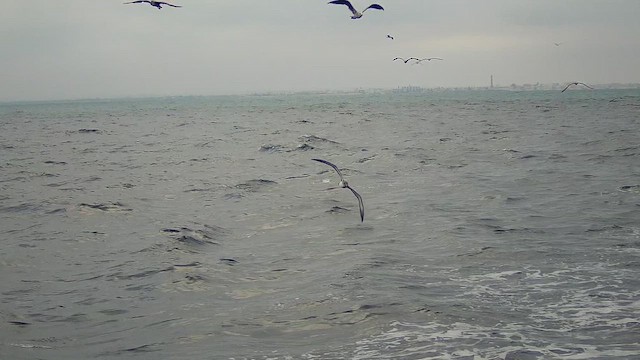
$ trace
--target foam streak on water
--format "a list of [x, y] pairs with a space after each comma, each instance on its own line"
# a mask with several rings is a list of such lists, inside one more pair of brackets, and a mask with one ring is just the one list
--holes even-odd
[[[11, 104], [0, 104], [0, 341], [0, 358], [199, 359], [634, 359], [640, 351], [640, 260], [640, 93], [635, 89], [564, 92], [451, 92], [447, 93], [198, 97]], [[349, 183], [362, 195], [367, 215], [361, 224], [356, 200], [348, 190], [339, 188], [336, 173], [311, 158], [325, 159], [339, 166]]]

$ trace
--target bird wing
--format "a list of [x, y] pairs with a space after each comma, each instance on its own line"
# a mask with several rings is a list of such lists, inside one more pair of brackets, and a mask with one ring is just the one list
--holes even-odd
[[419, 62], [420, 60], [414, 57], [411, 57], [403, 61], [406, 63], [412, 59], [413, 59]]
[[590, 89], [594, 89], [594, 88], [584, 83], [580, 82], [576, 83], [579, 84], [586, 86], [584, 87], [586, 87]]
[[136, 1], [126, 2], [122, 4], [127, 4], [138, 3], [149, 2], [145, 0], [138, 0]]
[[354, 189], [347, 185], [347, 188], [355, 195], [358, 200], [359, 204], [359, 208], [360, 212], [361, 222], [363, 222], [364, 218], [364, 207], [362, 198], [359, 193], [357, 193]]
[[314, 158], [312, 160], [320, 162], [330, 166], [336, 171], [339, 176], [341, 181], [343, 181], [343, 176], [341, 172], [337, 166], [325, 160]]
[[174, 5], [169, 3], [163, 2], [157, 2], [160, 4], [166, 5], [179, 8], [180, 7], [182, 6], [180, 6]]
[[435, 60], [443, 60], [442, 58], [434, 57], [433, 58], [429, 58], [427, 59], [428, 61]]
[[571, 83], [567, 85], [561, 92], [561, 93], [566, 91], [570, 86], [574, 85], [574, 83]]
[[397, 57], [393, 59], [393, 61], [400, 60], [404, 61], [404, 59], [399, 57]]
[[362, 11], [363, 13], [367, 10], [369, 9], [373, 9], [384, 10], [384, 9], [381, 5], [377, 4], [372, 4], [366, 8]]
[[356, 15], [357, 13], [356, 9], [353, 6], [349, 1], [345, 0], [333, 0], [335, 1], [330, 1], [329, 4], [335, 4], [342, 5], [346, 5], [353, 14]]

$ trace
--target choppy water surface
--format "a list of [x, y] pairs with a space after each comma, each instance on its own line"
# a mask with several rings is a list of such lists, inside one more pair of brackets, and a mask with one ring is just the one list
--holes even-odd
[[[15, 104], [0, 104], [0, 295], [0, 359], [341, 359], [634, 359], [640, 351], [640, 91], [596, 91], [554, 92], [459, 92], [418, 94], [307, 95], [145, 99]], [[361, 224], [356, 199], [348, 190], [338, 188], [335, 172], [310, 158], [323, 158], [339, 165], [352, 186], [363, 195], [366, 212]]]

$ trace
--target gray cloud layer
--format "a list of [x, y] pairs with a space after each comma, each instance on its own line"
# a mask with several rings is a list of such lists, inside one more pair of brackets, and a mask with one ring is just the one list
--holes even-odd
[[[0, 100], [22, 100], [161, 95], [221, 94], [266, 91], [345, 89], [360, 87], [392, 87], [410, 84], [424, 86], [485, 86], [491, 74], [501, 83], [585, 81], [592, 83], [621, 82], [640, 82], [640, 70], [636, 64], [640, 54], [640, 0], [484, 0], [379, 0], [386, 11], [369, 10], [361, 20], [351, 20], [345, 6], [329, 5], [323, 0], [174, 0], [184, 8], [158, 10], [145, 4], [124, 5], [119, 1], [64, 0], [55, 2], [42, 0], [5, 0], [0, 18], [0, 66], [2, 73]], [[391, 61], [395, 56], [444, 57], [444, 62], [405, 66]], [[370, 1], [352, 0], [357, 8], [364, 8]], [[385, 34], [393, 34], [396, 40], [388, 40]]]

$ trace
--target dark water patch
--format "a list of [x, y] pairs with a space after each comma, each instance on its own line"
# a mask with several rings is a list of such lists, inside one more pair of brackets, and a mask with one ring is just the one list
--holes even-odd
[[188, 189], [183, 191], [183, 192], [188, 193], [208, 192], [210, 192], [214, 190], [213, 188], [191, 188], [193, 189]]
[[259, 149], [260, 152], [269, 152], [267, 153], [281, 152], [286, 150], [286, 147], [282, 145], [264, 144], [266, 145], [262, 145]]
[[620, 191], [627, 192], [640, 193], [640, 185], [626, 185], [618, 188]]
[[593, 226], [586, 230], [586, 232], [600, 232], [611, 231], [620, 230], [624, 228], [618, 225], [614, 224], [613, 225]]
[[123, 204], [119, 202], [112, 202], [110, 203], [95, 203], [91, 204], [87, 203], [81, 203], [77, 206], [80, 208], [85, 208], [103, 211], [106, 212], [129, 212], [133, 210], [127, 207]]
[[106, 187], [111, 189], [112, 188], [119, 188], [130, 189], [136, 186], [136, 185], [129, 183], [120, 183], [122, 184], [112, 185], [107, 185]]
[[372, 160], [376, 158], [377, 156], [378, 155], [374, 155], [370, 156], [361, 158], [356, 161], [358, 163], [364, 163]]
[[339, 144], [339, 142], [338, 142], [324, 138], [313, 135], [303, 135], [298, 138], [300, 142], [309, 143], [322, 143]]
[[534, 233], [541, 234], [545, 233], [545, 231], [540, 229], [535, 229], [526, 227], [518, 228], [507, 228], [500, 226], [489, 226], [493, 228], [493, 232], [496, 233]]
[[123, 356], [127, 356], [131, 354], [141, 354], [162, 351], [164, 343], [149, 343], [151, 344], [146, 344], [138, 346], [126, 348], [118, 351], [109, 352], [102, 354], [105, 356], [117, 356], [115, 357]]
[[296, 146], [297, 147], [291, 150], [288, 150], [288, 152], [295, 151], [307, 151], [315, 149], [316, 148], [308, 144], [304, 143], [305, 144], [300, 144]]
[[193, 236], [185, 235], [182, 236], [176, 239], [179, 242], [187, 245], [196, 246], [201, 246], [209, 244], [220, 245], [218, 242], [212, 241], [207, 239], [197, 238]]
[[490, 251], [494, 249], [495, 248], [490, 246], [487, 246], [483, 247], [478, 250], [456, 255], [456, 256], [461, 257], [472, 257], [480, 255]]
[[184, 278], [187, 284], [192, 284], [204, 282], [209, 282], [210, 280], [205, 275], [201, 274], [185, 274]]
[[204, 224], [202, 229], [192, 229], [188, 227], [168, 228], [163, 229], [162, 232], [169, 235], [173, 239], [179, 243], [189, 246], [196, 246], [198, 247], [206, 245], [220, 245], [219, 240], [230, 233], [227, 229], [213, 225]]
[[105, 309], [103, 310], [99, 310], [98, 312], [103, 314], [106, 315], [112, 316], [116, 315], [120, 315], [128, 313], [130, 311], [123, 309]]
[[337, 206], [333, 206], [333, 207], [325, 212], [330, 213], [335, 213], [337, 214], [349, 212], [352, 210]]
[[290, 176], [286, 177], [285, 179], [289, 180], [291, 179], [295, 179], [306, 178], [310, 176], [311, 175], [305, 174], [304, 175]]
[[256, 192], [266, 187], [272, 186], [277, 184], [277, 182], [271, 180], [263, 179], [253, 179], [255, 180], [250, 180], [246, 182], [235, 185], [235, 188], [250, 192]]
[[69, 181], [59, 181], [61, 182], [57, 182], [49, 183], [45, 184], [44, 186], [56, 188], [57, 187], [61, 187], [69, 184], [71, 182]]
[[42, 210], [42, 206], [40, 205], [35, 204], [31, 203], [22, 203], [22, 204], [4, 207], [0, 207], [0, 214], [1, 212], [12, 213], [28, 213], [39, 212]]
[[28, 322], [23, 321], [19, 321], [15, 320], [17, 321], [8, 321], [9, 324], [19, 326], [27, 326], [33, 324]]
[[220, 258], [220, 261], [227, 265], [234, 266], [238, 264], [239, 262], [236, 260], [232, 258]]
[[146, 278], [160, 273], [172, 271], [175, 268], [172, 266], [159, 269], [146, 270], [131, 274], [126, 274], [119, 272], [112, 274], [107, 277], [108, 280], [129, 280], [142, 278]]
[[172, 266], [180, 268], [185, 267], [200, 267], [201, 265], [201, 263], [196, 261], [197, 262], [193, 262], [185, 264], [175, 264]]
[[518, 158], [519, 159], [523, 160], [530, 159], [538, 157], [537, 155], [529, 154], [528, 155], [524, 155]]
[[29, 180], [27, 177], [19, 176], [17, 177], [10, 178], [8, 179], [4, 179], [0, 180], [0, 183], [9, 182], [15, 182], [13, 181], [19, 182], [23, 182]]
[[50, 210], [45, 213], [49, 215], [59, 214], [63, 214], [67, 212], [67, 209], [63, 208], [59, 208], [51, 210]]
[[546, 356], [541, 352], [533, 350], [524, 349], [512, 351], [506, 354], [504, 360], [531, 360], [542, 359]]
[[224, 195], [224, 199], [227, 200], [233, 200], [238, 201], [245, 196], [239, 193], [229, 193]]
[[102, 132], [102, 131], [98, 129], [82, 128], [78, 130], [77, 129], [77, 133], [86, 134], [97, 134]]

